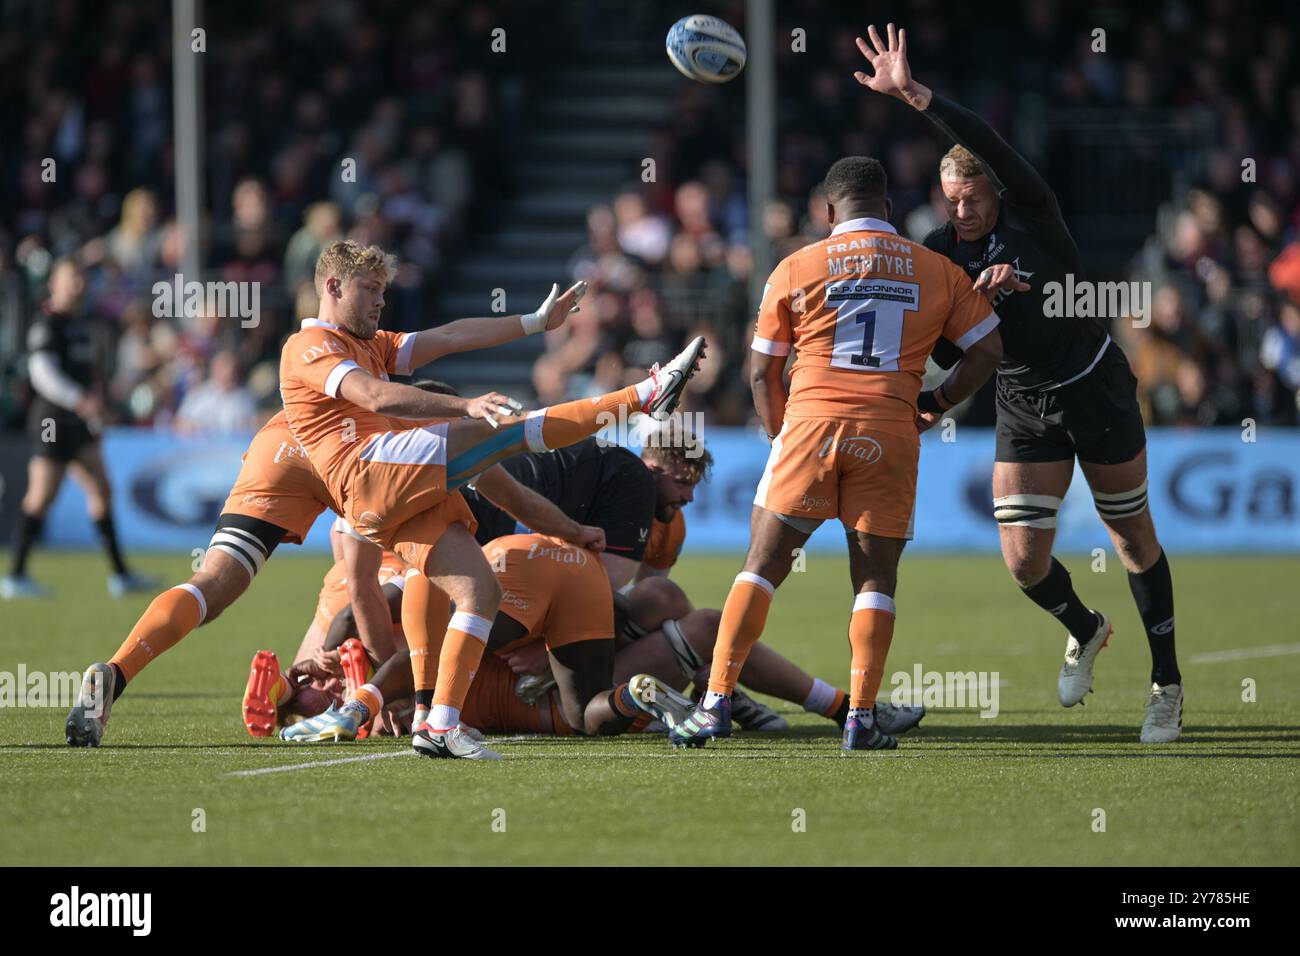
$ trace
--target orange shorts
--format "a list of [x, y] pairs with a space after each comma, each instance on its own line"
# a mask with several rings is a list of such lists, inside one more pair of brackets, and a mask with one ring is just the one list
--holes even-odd
[[317, 518], [329, 505], [329, 494], [324, 484], [313, 470], [304, 453], [286, 426], [276, 428], [269, 424], [255, 435], [244, 457], [239, 474], [220, 513], [242, 515], [268, 522], [284, 530], [286, 543], [301, 544]]
[[537, 534], [502, 536], [484, 546], [483, 551], [502, 588], [500, 611], [527, 627], [528, 635], [498, 650], [507, 652], [533, 640], [543, 639], [548, 649], [590, 640], [613, 638], [613, 598], [604, 565], [596, 553]]
[[822, 420], [787, 417], [773, 445], [753, 503], [775, 513], [793, 517], [815, 519], [839, 518], [846, 528], [886, 537], [906, 539], [912, 538], [920, 436], [912, 423], [879, 421]]
[[447, 427], [445, 423], [387, 432], [360, 439], [365, 445], [352, 466], [354, 470], [345, 484], [345, 518], [357, 533], [389, 550], [395, 550], [396, 533], [409, 521], [448, 500], [446, 471]]
[[490, 654], [485, 655], [470, 687], [462, 712], [462, 720], [467, 724], [486, 733], [509, 733], [571, 735], [572, 731], [566, 722], [554, 691], [543, 700], [534, 705], [525, 704], [515, 692], [518, 677], [500, 657]]
[[450, 525], [460, 523], [473, 535], [477, 527], [477, 520], [458, 490], [445, 497], [438, 503], [406, 521], [392, 533], [390, 550], [396, 554], [411, 568], [426, 574], [429, 557], [435, 545]]

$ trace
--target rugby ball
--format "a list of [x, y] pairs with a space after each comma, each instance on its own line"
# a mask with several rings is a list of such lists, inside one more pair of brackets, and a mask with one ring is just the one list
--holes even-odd
[[666, 43], [668, 57], [677, 70], [687, 77], [698, 82], [713, 83], [727, 82], [740, 73], [746, 63], [747, 51], [743, 38], [732, 26], [717, 17], [697, 14], [685, 17], [675, 23], [668, 33]]

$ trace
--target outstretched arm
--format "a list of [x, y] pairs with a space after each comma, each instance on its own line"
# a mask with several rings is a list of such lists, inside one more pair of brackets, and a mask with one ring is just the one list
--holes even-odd
[[538, 533], [555, 537], [594, 551], [604, 551], [605, 537], [603, 529], [583, 525], [568, 516], [550, 500], [519, 482], [498, 464], [483, 472], [475, 481], [475, 488], [485, 497], [518, 521]]
[[874, 76], [860, 71], [853, 75], [862, 86], [899, 99], [921, 112], [951, 139], [965, 147], [978, 157], [993, 180], [1001, 198], [1010, 203], [1026, 206], [1055, 206], [1055, 197], [1048, 185], [1031, 165], [1000, 137], [994, 129], [978, 115], [939, 95], [912, 77], [907, 59], [906, 31], [897, 30], [892, 23], [887, 25], [888, 41], [883, 43], [874, 26], [868, 28], [869, 42], [858, 36], [856, 43], [871, 66]]
[[415, 387], [380, 379], [357, 367], [346, 372], [337, 387], [335, 395], [367, 410], [390, 417], [411, 420], [446, 419], [466, 416], [485, 419], [495, 427], [497, 416], [506, 417], [516, 414], [522, 409], [521, 405], [503, 394], [494, 392], [472, 399], [465, 399], [457, 396], [428, 392]]
[[586, 289], [586, 282], [578, 282], [560, 295], [556, 284], [549, 295], [536, 312], [522, 315], [518, 314], [461, 319], [437, 328], [415, 333], [410, 367], [417, 368], [444, 355], [490, 347], [508, 342], [526, 335], [558, 328], [571, 313], [578, 311], [578, 304]]

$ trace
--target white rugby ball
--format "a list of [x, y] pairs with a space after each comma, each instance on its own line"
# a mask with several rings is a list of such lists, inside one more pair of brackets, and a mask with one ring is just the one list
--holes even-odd
[[719, 18], [707, 15], [690, 15], [676, 22], [668, 32], [666, 46], [668, 57], [679, 72], [693, 80], [709, 83], [722, 83], [733, 79], [744, 67], [747, 55], [745, 43], [738, 31]]

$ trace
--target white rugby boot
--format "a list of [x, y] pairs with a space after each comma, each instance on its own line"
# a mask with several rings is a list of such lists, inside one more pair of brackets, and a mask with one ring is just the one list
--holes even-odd
[[1108, 643], [1113, 631], [1112, 623], [1104, 613], [1093, 610], [1100, 620], [1096, 630], [1086, 644], [1081, 644], [1072, 634], [1068, 637], [1064, 660], [1058, 678], [1058, 697], [1062, 706], [1069, 707], [1082, 702], [1085, 695], [1092, 691], [1094, 662], [1097, 655]]
[[1162, 686], [1152, 685], [1146, 709], [1146, 716], [1141, 730], [1140, 741], [1144, 743], [1172, 743], [1181, 737], [1183, 704], [1183, 686], [1175, 683]]

